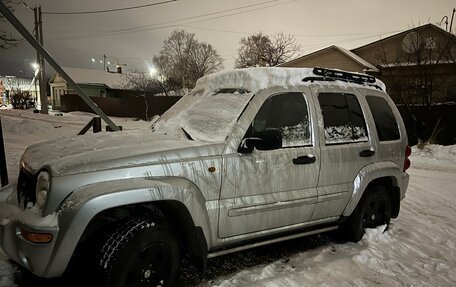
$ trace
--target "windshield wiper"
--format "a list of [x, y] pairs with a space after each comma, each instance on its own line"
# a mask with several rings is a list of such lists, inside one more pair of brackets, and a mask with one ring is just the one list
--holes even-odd
[[181, 128], [185, 135], [189, 140], [193, 140], [193, 139], [187, 131], [185, 131], [185, 130], [182, 126]]

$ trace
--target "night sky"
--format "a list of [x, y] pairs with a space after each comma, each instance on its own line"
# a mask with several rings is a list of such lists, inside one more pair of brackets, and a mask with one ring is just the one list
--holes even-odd
[[[228, 1], [212, 0], [186, 0], [170, 1], [164, 4], [128, 10], [104, 13], [66, 14], [48, 14], [52, 12], [86, 12], [130, 7], [166, 1], [167, 0], [86, 0], [72, 1], [52, 0], [26, 1], [30, 7], [41, 3], [43, 13], [44, 44], [46, 48], [62, 66], [103, 69], [103, 64], [99, 62], [105, 53], [109, 62], [125, 64], [128, 70], [143, 69], [152, 64], [152, 57], [160, 51], [163, 42], [174, 29], [182, 29], [196, 34], [197, 39], [212, 44], [225, 61], [225, 69], [233, 68], [240, 39], [256, 32], [270, 34], [281, 32], [294, 35], [303, 48], [302, 55], [334, 44], [350, 49], [410, 28], [421, 24], [432, 23], [439, 23], [445, 15], [451, 19], [451, 13], [456, 4], [454, 0], [427, 1], [423, 0], [322, 0], [318, 1], [298, 0], [235, 0]], [[35, 60], [36, 54], [29, 44], [25, 42], [17, 47], [7, 50], [0, 50], [0, 75], [32, 76], [33, 70], [31, 65]], [[33, 29], [33, 11], [21, 5], [17, 4], [15, 14], [28, 28]], [[14, 28], [8, 23], [0, 22], [1, 29], [14, 32]]]

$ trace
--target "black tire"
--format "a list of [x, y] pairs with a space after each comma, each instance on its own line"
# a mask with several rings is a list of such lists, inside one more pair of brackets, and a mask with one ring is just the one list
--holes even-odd
[[101, 273], [101, 278], [103, 285], [120, 287], [133, 286], [173, 286], [173, 282], [177, 279], [180, 260], [178, 243], [170, 228], [165, 224], [152, 219], [144, 218], [133, 218], [119, 225], [117, 229], [109, 235], [100, 250], [98, 257], [98, 266]]
[[389, 225], [391, 218], [391, 197], [384, 186], [377, 185], [370, 188], [366, 191], [352, 215], [342, 228], [343, 235], [347, 241], [357, 242], [361, 240], [364, 234], [366, 228], [374, 228], [385, 224]]

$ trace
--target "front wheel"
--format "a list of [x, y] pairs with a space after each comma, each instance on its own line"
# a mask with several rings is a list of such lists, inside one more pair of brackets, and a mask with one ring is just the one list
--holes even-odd
[[368, 189], [362, 198], [352, 215], [342, 228], [342, 231], [347, 240], [357, 242], [361, 240], [364, 234], [365, 228], [374, 228], [378, 226], [390, 223], [391, 217], [391, 197], [384, 186], [374, 186]]
[[122, 224], [109, 236], [101, 249], [98, 263], [106, 286], [124, 287], [129, 286], [173, 286], [173, 283], [178, 275], [179, 261], [179, 254], [178, 243], [169, 226], [163, 223], [159, 223], [155, 220], [147, 218], [136, 218], [127, 221]]

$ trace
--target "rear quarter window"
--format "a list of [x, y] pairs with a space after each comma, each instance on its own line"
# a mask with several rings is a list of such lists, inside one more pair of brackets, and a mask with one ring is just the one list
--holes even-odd
[[366, 96], [367, 102], [373, 116], [379, 139], [379, 141], [389, 141], [396, 140], [400, 139], [400, 135], [399, 128], [396, 118], [393, 113], [391, 108], [386, 100], [380, 97], [374, 96]]
[[325, 136], [325, 142], [327, 145], [360, 142], [368, 141], [368, 135], [363, 113], [355, 95], [340, 93], [320, 93], [318, 97], [324, 122]]

